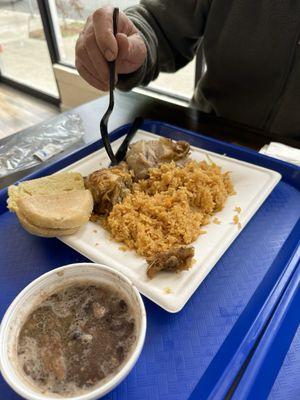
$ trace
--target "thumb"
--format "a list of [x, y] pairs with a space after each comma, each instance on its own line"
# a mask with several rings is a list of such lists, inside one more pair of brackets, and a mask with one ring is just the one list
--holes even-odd
[[117, 73], [125, 74], [133, 72], [140, 68], [144, 62], [146, 58], [147, 52], [146, 46], [143, 39], [139, 33], [135, 33], [130, 36], [128, 36], [122, 33], [118, 33], [116, 38], [118, 45], [118, 56], [116, 61]]

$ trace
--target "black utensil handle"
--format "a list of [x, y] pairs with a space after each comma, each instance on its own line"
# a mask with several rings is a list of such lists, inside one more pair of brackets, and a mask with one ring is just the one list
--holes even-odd
[[[109, 61], [108, 64], [109, 64], [110, 80], [110, 93], [112, 96], [112, 102], [113, 100], [113, 95], [111, 92], [114, 90], [115, 86], [115, 61]], [[119, 8], [115, 7], [113, 10], [113, 14], [112, 18], [113, 22], [113, 33], [115, 37], [118, 31], [118, 24], [119, 12]]]
[[[116, 165], [118, 163], [116, 158], [112, 150], [109, 138], [108, 129], [108, 121], [111, 114], [113, 110], [114, 104], [114, 99], [115, 77], [115, 61], [110, 61], [112, 62], [108, 62], [109, 70], [109, 106], [100, 123], [100, 131], [104, 146], [109, 157], [111, 161], [112, 165]], [[118, 8], [114, 8], [113, 13], [113, 32], [116, 36], [118, 22], [119, 10]]]
[[130, 128], [121, 145], [115, 155], [116, 158], [118, 162], [119, 163], [125, 159], [127, 151], [129, 144], [137, 131], [139, 129], [143, 122], [143, 118], [141, 117], [137, 117], [134, 121]]
[[119, 10], [119, 9], [120, 8], [115, 7], [113, 11], [113, 33], [115, 37], [117, 33], [118, 24]]

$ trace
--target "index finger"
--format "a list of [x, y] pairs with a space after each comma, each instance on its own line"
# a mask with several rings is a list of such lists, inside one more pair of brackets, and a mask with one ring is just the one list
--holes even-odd
[[94, 12], [93, 17], [93, 26], [96, 40], [97, 44], [103, 55], [107, 61], [112, 61], [116, 59], [118, 54], [118, 47], [116, 39], [113, 33], [113, 7], [102, 7]]

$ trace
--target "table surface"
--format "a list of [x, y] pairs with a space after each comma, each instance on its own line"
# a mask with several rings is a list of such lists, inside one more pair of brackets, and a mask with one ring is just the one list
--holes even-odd
[[[186, 108], [172, 104], [136, 93], [124, 93], [118, 92], [116, 95], [116, 106], [110, 122], [110, 130], [113, 130], [121, 125], [132, 121], [136, 116], [163, 121], [200, 133], [226, 141], [257, 149], [261, 148], [265, 144], [275, 139], [271, 135], [266, 132], [249, 127], [227, 120], [202, 113], [190, 108]], [[79, 114], [82, 120], [85, 133], [83, 142], [59, 154], [51, 159], [47, 162], [25, 171], [0, 179], [0, 188], [8, 185], [28, 174], [46, 165], [66, 156], [69, 153], [99, 139], [100, 135], [99, 130], [99, 124], [100, 118], [107, 106], [107, 96], [96, 100], [69, 111], [67, 113], [75, 112]], [[25, 132], [39, 132], [41, 124], [35, 126], [15, 134], [17, 137]], [[277, 138], [277, 140], [294, 146], [299, 147], [299, 143]], [[50, 120], [56, 121], [60, 119], [62, 115], [58, 115]], [[0, 145], [5, 142], [5, 139], [0, 141]], [[274, 396], [273, 398], [281, 398]], [[273, 388], [272, 395], [275, 389]]]
[[[253, 128], [231, 121], [211, 115], [200, 112], [195, 109], [181, 106], [138, 93], [134, 92], [125, 93], [116, 91], [116, 96], [115, 107], [109, 123], [109, 130], [111, 131], [122, 125], [133, 121], [138, 116], [170, 123], [181, 127], [229, 142], [247, 146], [258, 150], [265, 144], [275, 139], [267, 132]], [[30, 169], [16, 173], [0, 179], [0, 189], [9, 185], [36, 170], [65, 156], [76, 149], [86, 146], [86, 144], [94, 142], [100, 138], [99, 125], [102, 116], [107, 107], [108, 97], [106, 96], [90, 102], [68, 111], [64, 114], [75, 112], [79, 114], [82, 120], [85, 132], [84, 137], [82, 142], [71, 147], [49, 160]], [[33, 127], [28, 128], [15, 134], [16, 138], [26, 132], [30, 132], [30, 134], [38, 133], [44, 122]], [[277, 141], [284, 142], [293, 146], [299, 147], [299, 142], [282, 138], [276, 138]], [[57, 121], [61, 118], [63, 114], [59, 114], [46, 122]], [[0, 145], [5, 143], [10, 138], [5, 138], [0, 141]]]

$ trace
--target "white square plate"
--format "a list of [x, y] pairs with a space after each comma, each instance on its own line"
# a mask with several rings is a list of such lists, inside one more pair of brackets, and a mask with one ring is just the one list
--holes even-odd
[[[265, 200], [281, 178], [280, 173], [251, 164], [194, 147], [191, 147], [191, 157], [197, 161], [207, 160], [207, 156], [226, 171], [230, 171], [235, 190], [237, 194], [229, 197], [223, 210], [215, 215], [221, 222], [220, 226], [212, 223], [205, 227], [206, 234], [201, 235], [193, 244], [195, 248], [195, 262], [190, 270], [178, 274], [166, 273], [161, 273], [151, 280], [146, 275], [146, 260], [132, 251], [120, 251], [121, 244], [110, 240], [107, 232], [102, 228], [91, 221], [75, 234], [67, 237], [59, 238], [65, 243], [91, 260], [108, 265], [123, 273], [133, 282], [140, 292], [166, 310], [170, 312], [176, 312], [180, 311], [226, 250]], [[104, 148], [63, 169], [75, 171], [85, 175], [108, 165], [108, 159]], [[145, 131], [138, 131], [134, 140], [150, 140], [160, 137]], [[238, 214], [234, 211], [235, 207], [240, 207], [242, 211], [239, 215], [241, 230], [233, 222], [233, 216]], [[123, 136], [111, 145], [115, 152], [123, 140]]]

